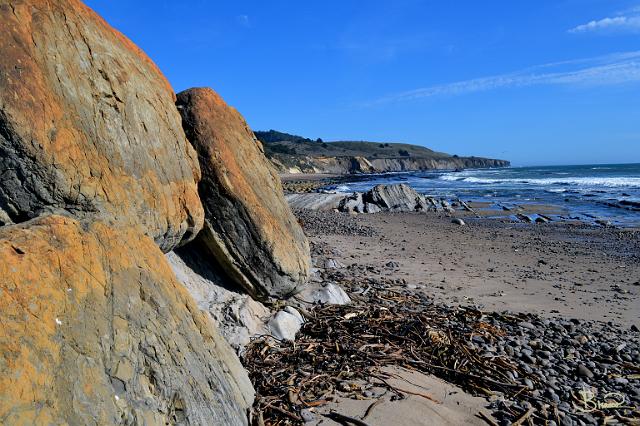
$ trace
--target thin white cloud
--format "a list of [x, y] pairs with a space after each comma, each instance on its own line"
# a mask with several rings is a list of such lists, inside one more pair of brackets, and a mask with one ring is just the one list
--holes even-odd
[[638, 6], [633, 6], [629, 8], [620, 11], [616, 11], [615, 16], [622, 16], [635, 15], [640, 14], [640, 5], [636, 5]]
[[426, 87], [390, 95], [365, 104], [367, 106], [406, 101], [437, 96], [454, 96], [505, 88], [523, 87], [541, 85], [587, 85], [592, 86], [618, 84], [629, 82], [640, 82], [640, 51], [631, 51], [584, 59], [543, 64], [516, 72]]
[[236, 19], [239, 24], [244, 27], [250, 27], [251, 25], [250, 19], [248, 15], [243, 14], [241, 15], [236, 16]]
[[592, 32], [640, 32], [640, 6], [636, 6], [612, 17], [607, 17], [597, 20], [593, 20], [585, 24], [578, 25], [567, 32], [574, 34]]

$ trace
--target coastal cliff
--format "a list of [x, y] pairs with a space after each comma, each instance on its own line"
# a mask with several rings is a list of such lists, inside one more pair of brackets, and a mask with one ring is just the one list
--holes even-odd
[[280, 173], [298, 174], [303, 173], [338, 174], [375, 173], [445, 169], [488, 168], [509, 167], [511, 162], [505, 160], [468, 156], [452, 155], [431, 150], [425, 147], [410, 144], [351, 141], [324, 142], [320, 139], [314, 140], [272, 130], [267, 132], [256, 131], [255, 135], [264, 145], [265, 153]]
[[270, 157], [272, 162], [279, 172], [295, 174], [303, 173], [336, 174], [377, 173], [391, 172], [456, 169], [475, 168], [492, 168], [509, 167], [511, 162], [504, 160], [475, 157], [424, 158], [377, 158], [355, 157], [324, 157], [277, 155]]
[[488, 168], [507, 167], [510, 165], [509, 161], [503, 160], [473, 157], [452, 157], [447, 159], [407, 158], [370, 159], [370, 161], [377, 172], [391, 172], [417, 170], [444, 169], [481, 168]]

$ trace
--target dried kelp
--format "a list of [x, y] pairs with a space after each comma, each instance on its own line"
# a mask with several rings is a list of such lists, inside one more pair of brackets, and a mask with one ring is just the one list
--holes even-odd
[[[451, 307], [434, 304], [425, 296], [380, 283], [362, 291], [351, 293], [356, 302], [346, 306], [315, 306], [305, 312], [306, 320], [295, 342], [277, 341], [269, 337], [253, 340], [242, 357], [256, 390], [253, 418], [256, 424], [276, 425], [302, 423], [301, 410], [327, 404], [336, 393], [353, 398], [367, 398], [366, 383], [375, 382], [402, 397], [405, 392], [390, 385], [382, 369], [388, 366], [398, 366], [431, 374], [455, 384], [475, 395], [497, 395], [500, 401], [518, 401], [523, 404], [502, 404], [501, 418], [514, 421], [526, 414], [526, 419], [554, 419], [559, 423], [557, 401], [548, 400], [533, 390], [545, 387], [539, 374], [499, 352], [485, 349], [505, 344], [505, 334], [514, 332], [530, 316], [522, 315], [486, 314], [473, 308]], [[628, 410], [614, 414], [623, 418], [639, 418], [638, 411]], [[540, 406], [541, 413], [533, 408]]]

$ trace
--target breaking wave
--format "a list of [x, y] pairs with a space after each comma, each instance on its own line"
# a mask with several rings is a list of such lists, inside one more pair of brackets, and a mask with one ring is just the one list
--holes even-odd
[[440, 176], [440, 180], [451, 181], [484, 184], [518, 184], [542, 186], [551, 185], [572, 185], [586, 187], [623, 187], [640, 188], [640, 178], [634, 177], [617, 177], [599, 178], [587, 177], [581, 178], [577, 177], [565, 178], [534, 178], [528, 179], [490, 178], [470, 177], [458, 176], [454, 174]]

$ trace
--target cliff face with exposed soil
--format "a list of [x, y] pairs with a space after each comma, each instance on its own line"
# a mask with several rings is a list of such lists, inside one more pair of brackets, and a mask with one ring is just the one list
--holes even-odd
[[413, 158], [369, 159], [375, 171], [380, 172], [387, 172], [408, 171], [438, 169], [453, 169], [476, 168], [485, 168], [508, 167], [510, 162], [503, 160], [473, 157], [452, 157], [448, 158], [433, 159]]
[[412, 157], [400, 158], [340, 157], [320, 157], [308, 156], [274, 155], [271, 159], [277, 169], [281, 173], [316, 173], [339, 174], [368, 173], [433, 170], [442, 169], [489, 168], [506, 167], [510, 166], [510, 161], [475, 157], [455, 157], [451, 156], [443, 158], [416, 158]]
[[272, 130], [267, 132], [256, 130], [255, 135], [263, 143], [267, 157], [271, 160], [280, 173], [322, 173], [335, 174], [374, 173], [444, 169], [485, 168], [506, 167], [510, 165], [509, 161], [477, 157], [462, 157], [435, 151], [423, 146], [399, 143], [385, 143], [361, 141], [346, 141], [324, 142]]

